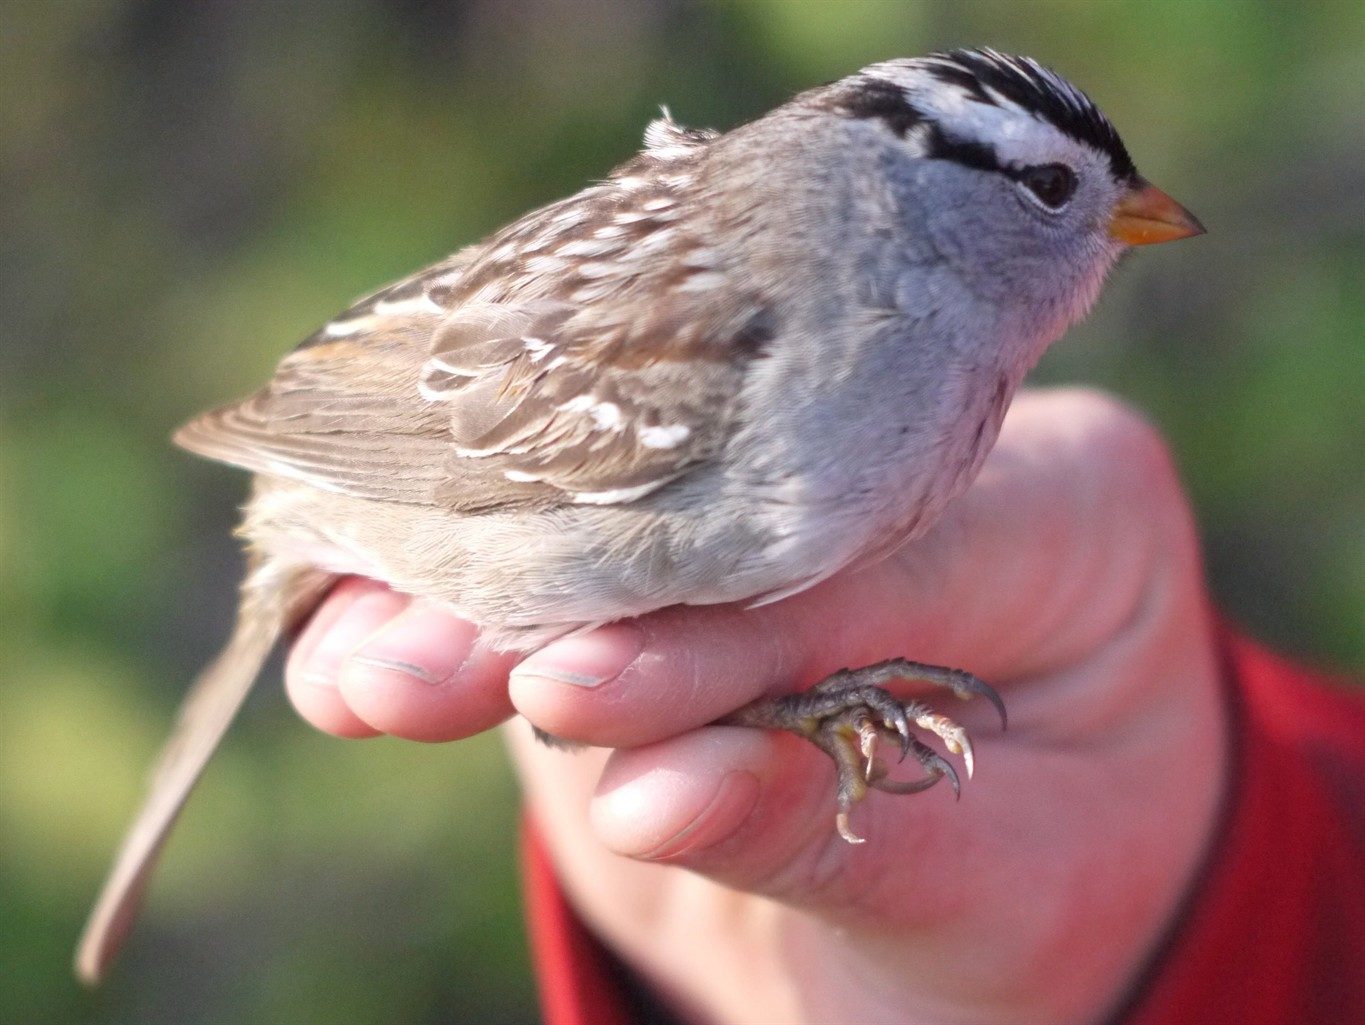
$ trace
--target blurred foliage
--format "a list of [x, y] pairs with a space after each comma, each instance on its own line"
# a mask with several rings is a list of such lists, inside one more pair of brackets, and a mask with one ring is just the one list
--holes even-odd
[[1365, 7], [1357, 3], [1036, 3], [533, 0], [271, 3], [11, 0], [0, 12], [0, 554], [0, 1020], [17, 1022], [380, 1021], [530, 1021], [535, 1013], [516, 906], [513, 789], [494, 738], [435, 748], [392, 742], [337, 744], [301, 728], [270, 687], [252, 703], [178, 833], [129, 956], [105, 992], [83, 995], [67, 974], [68, 950], [182, 687], [226, 631], [238, 566], [229, 533], [242, 476], [177, 455], [165, 438], [180, 419], [255, 386], [285, 349], [355, 295], [463, 245], [531, 206], [568, 193], [628, 154], [660, 101], [687, 123], [726, 126], [759, 113], [792, 92], [885, 57], [974, 42], [1042, 57], [1084, 85], [1116, 120], [1146, 173], [1196, 210], [1212, 230], [1206, 240], [1129, 260], [1092, 318], [1044, 361], [1039, 380], [1095, 382], [1143, 407], [1171, 439], [1204, 526], [1214, 595], [1231, 616], [1291, 652], [1331, 665], [1365, 665], [1365, 486], [1361, 406], [1365, 309]]

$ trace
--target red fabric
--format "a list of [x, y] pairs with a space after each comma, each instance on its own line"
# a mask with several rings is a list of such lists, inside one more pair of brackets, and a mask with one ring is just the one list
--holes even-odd
[[1187, 1022], [1233, 1022], [1243, 1025], [1357, 1025], [1365, 1024], [1365, 701], [1236, 636], [1225, 640], [1237, 725], [1232, 802], [1209, 869], [1129, 1020], [1134, 1025], [1163, 1025]]
[[530, 946], [539, 989], [543, 1018], [546, 1025], [631, 1025], [624, 991], [614, 975], [607, 951], [578, 918], [559, 885], [547, 851], [533, 823], [528, 821], [523, 828], [523, 881]]
[[[1231, 796], [1219, 837], [1184, 914], [1115, 1025], [1183, 1025], [1224, 1022], [1239, 1025], [1365, 1025], [1365, 701], [1238, 637], [1229, 635], [1224, 642], [1236, 740]], [[546, 1025], [631, 1025], [630, 1003], [612, 958], [575, 915], [557, 881], [544, 846], [532, 824], [524, 836], [525, 883], [530, 937]]]

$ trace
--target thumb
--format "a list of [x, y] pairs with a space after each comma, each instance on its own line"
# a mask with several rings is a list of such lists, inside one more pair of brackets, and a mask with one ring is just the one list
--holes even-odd
[[[534, 817], [571, 859], [595, 860], [582, 820], [585, 815], [591, 836], [610, 852], [639, 862], [684, 867], [734, 890], [761, 894], [852, 928], [934, 929], [955, 918], [969, 901], [1009, 905], [1016, 895], [1004, 891], [1020, 882], [998, 871], [999, 851], [980, 841], [1004, 829], [1024, 851], [1033, 844], [1015, 828], [1029, 829], [1011, 809], [1012, 787], [969, 787], [959, 804], [946, 784], [909, 798], [875, 792], [853, 810], [853, 828], [868, 841], [855, 847], [836, 833], [835, 773], [825, 755], [792, 735], [734, 727], [707, 727], [649, 745], [612, 752], [603, 767], [598, 759], [546, 749], [523, 737], [515, 744]], [[977, 743], [992, 756], [977, 779], [1014, 776], [1019, 784], [1053, 784], [1077, 768], [1031, 764], [1003, 743]], [[1046, 836], [1033, 837], [1039, 850], [1046, 850]]]

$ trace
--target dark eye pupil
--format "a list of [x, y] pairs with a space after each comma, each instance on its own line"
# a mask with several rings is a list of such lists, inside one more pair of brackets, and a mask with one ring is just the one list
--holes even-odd
[[1058, 209], [1070, 199], [1077, 186], [1076, 176], [1069, 168], [1059, 164], [1033, 166], [1022, 171], [1021, 180], [1049, 209]]

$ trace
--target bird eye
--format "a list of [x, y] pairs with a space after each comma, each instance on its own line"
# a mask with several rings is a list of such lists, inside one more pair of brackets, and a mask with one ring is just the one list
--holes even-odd
[[1073, 196], [1078, 184], [1077, 177], [1071, 169], [1061, 164], [1049, 164], [1029, 167], [1019, 173], [1019, 180], [1047, 209], [1058, 210]]

